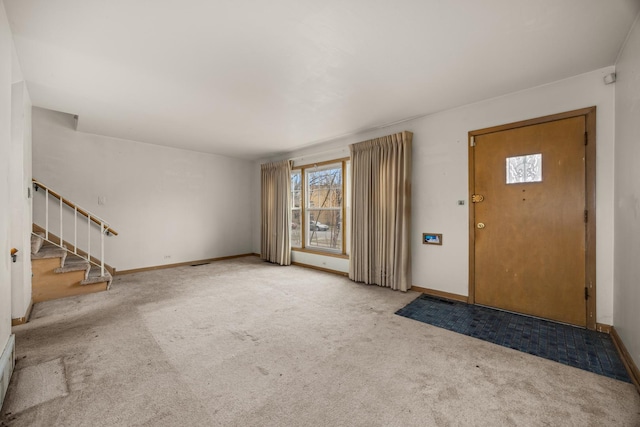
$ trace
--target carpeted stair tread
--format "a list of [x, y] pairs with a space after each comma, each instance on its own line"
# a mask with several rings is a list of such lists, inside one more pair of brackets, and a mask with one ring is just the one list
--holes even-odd
[[31, 253], [33, 254], [37, 254], [41, 248], [44, 242], [44, 233], [40, 232], [35, 232], [37, 233], [31, 235]]
[[62, 273], [76, 271], [85, 271], [85, 279], [87, 278], [91, 265], [88, 261], [76, 255], [69, 254], [64, 261], [64, 265], [54, 270], [55, 273]]
[[66, 250], [55, 245], [49, 244], [43, 244], [41, 248], [39, 249], [37, 253], [31, 255], [31, 259], [44, 259], [57, 258], [57, 257], [61, 258], [61, 266], [64, 266], [65, 260], [67, 256], [67, 252]]
[[88, 285], [97, 283], [108, 282], [107, 289], [109, 289], [112, 280], [112, 276], [109, 272], [105, 270], [104, 277], [101, 273], [100, 267], [92, 266], [85, 280], [84, 280], [79, 284], [84, 285]]

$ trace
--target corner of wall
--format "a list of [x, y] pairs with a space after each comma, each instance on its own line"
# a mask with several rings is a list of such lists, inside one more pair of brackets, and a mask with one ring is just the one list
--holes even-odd
[[30, 241], [32, 222], [31, 184], [32, 174], [31, 101], [24, 80], [12, 84], [11, 97], [11, 142], [9, 175], [10, 189], [9, 193], [11, 209], [10, 222], [10, 246], [18, 249], [17, 260], [11, 263], [11, 315], [12, 319], [24, 318], [30, 306], [31, 300], [31, 282]]
[[0, 407], [2, 406], [15, 365], [15, 335], [10, 335], [9, 339], [0, 356]]
[[[11, 275], [10, 252], [11, 245], [10, 240], [12, 207], [10, 201], [10, 186], [9, 177], [5, 176], [0, 181], [0, 349], [4, 350], [6, 343], [11, 341]], [[7, 172], [10, 168], [10, 156], [5, 154], [11, 152], [11, 109], [12, 55], [11, 50], [12, 36], [3, 4], [0, 0], [0, 153], [0, 170]], [[4, 377], [4, 369], [0, 373]]]
[[640, 13], [634, 23], [616, 61], [615, 106], [614, 198], [613, 202], [614, 216], [614, 310], [613, 325], [636, 367], [640, 365], [640, 313], [637, 308], [640, 303], [640, 267], [637, 262], [637, 255], [640, 251], [640, 226], [637, 219], [640, 209], [640, 172], [637, 167], [637, 161], [640, 155], [640, 147], [637, 143], [640, 130], [640, 123], [637, 119], [640, 108]]

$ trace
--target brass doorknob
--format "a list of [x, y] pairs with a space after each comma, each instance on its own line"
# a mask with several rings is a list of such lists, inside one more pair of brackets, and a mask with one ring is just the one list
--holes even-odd
[[478, 223], [477, 226], [478, 229], [482, 229], [485, 228], [485, 224], [483, 223]]

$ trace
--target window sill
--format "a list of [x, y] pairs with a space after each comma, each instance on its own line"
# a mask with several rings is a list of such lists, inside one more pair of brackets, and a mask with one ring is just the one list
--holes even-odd
[[344, 259], [349, 259], [349, 255], [344, 254], [340, 253], [332, 252], [317, 250], [313, 250], [306, 248], [291, 248], [292, 251], [308, 253], [316, 255], [319, 255], [332, 257]]

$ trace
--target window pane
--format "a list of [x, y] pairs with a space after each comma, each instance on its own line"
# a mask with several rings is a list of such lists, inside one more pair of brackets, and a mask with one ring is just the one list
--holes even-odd
[[542, 154], [533, 154], [524, 156], [510, 157], [506, 159], [506, 183], [509, 184], [519, 183], [540, 182], [542, 181]]
[[341, 164], [335, 164], [307, 170], [307, 186], [308, 190], [307, 197], [307, 206], [310, 208], [338, 208], [342, 206], [342, 169]]
[[302, 188], [301, 179], [301, 173], [298, 169], [298, 171], [292, 171], [291, 176], [291, 199], [292, 207], [299, 208], [301, 207], [301, 192]]
[[292, 248], [293, 247], [302, 247], [302, 240], [301, 213], [300, 209], [292, 209], [292, 218], [290, 238]]
[[341, 209], [331, 209], [329, 210], [309, 210], [308, 215], [309, 221], [307, 235], [307, 247], [333, 250], [342, 252], [342, 226]]
[[345, 241], [346, 246], [344, 252], [349, 255], [351, 240], [350, 242], [351, 222], [351, 180], [351, 166], [349, 160], [346, 163], [346, 169], [344, 178], [345, 182], [345, 189], [346, 197], [344, 201], [346, 205], [346, 222], [343, 223], [343, 228], [345, 235], [346, 240]]

